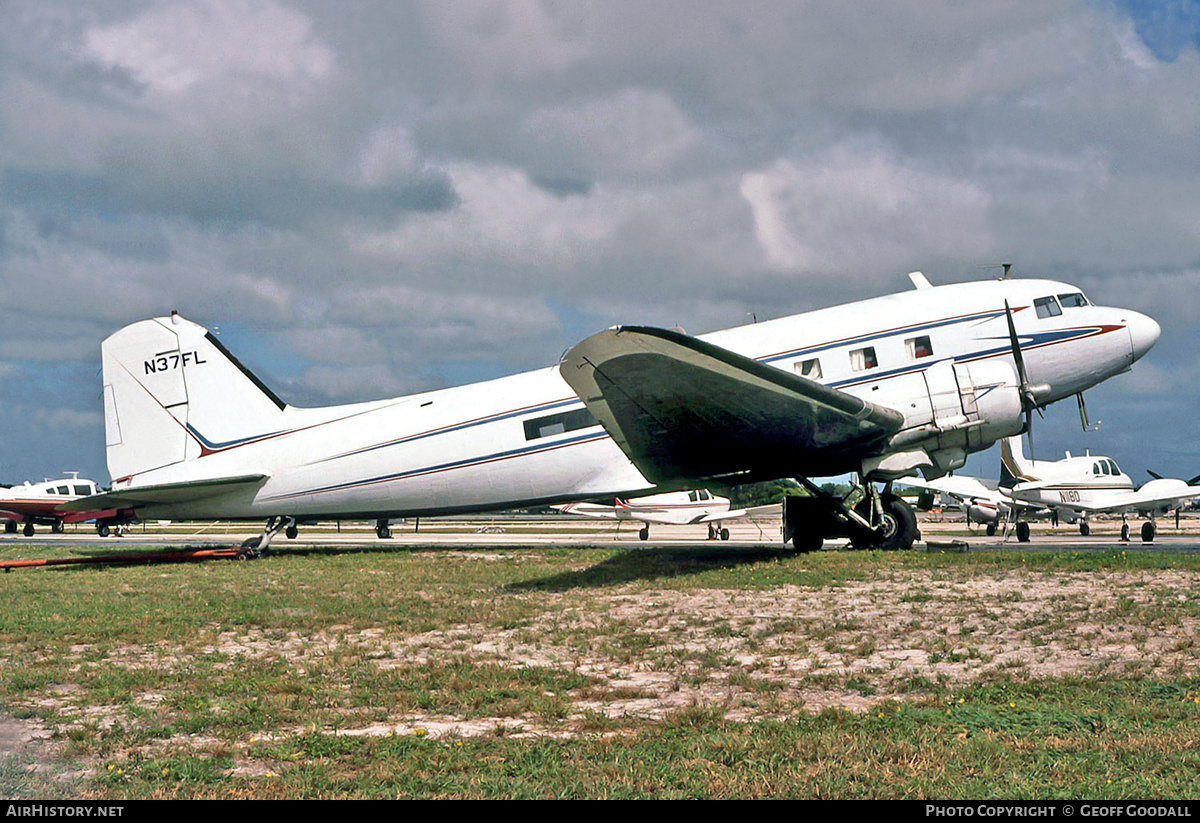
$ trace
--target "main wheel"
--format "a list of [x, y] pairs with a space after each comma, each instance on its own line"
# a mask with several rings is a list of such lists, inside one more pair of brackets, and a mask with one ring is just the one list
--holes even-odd
[[882, 549], [888, 551], [911, 549], [918, 533], [916, 517], [911, 507], [899, 497], [888, 495], [882, 499], [882, 519], [883, 533], [878, 545]]
[[1130, 528], [1128, 523], [1123, 523], [1121, 528], [1120, 535], [1120, 539], [1123, 541], [1128, 541], [1130, 533]]
[[792, 537], [792, 544], [797, 551], [803, 553], [807, 553], [820, 550], [823, 544], [823, 539], [821, 535], [814, 533], [807, 533], [800, 531], [796, 531]]
[[1090, 532], [1090, 525], [1085, 521], [1080, 521], [1079, 525], [1079, 529], [1081, 536], [1089, 536]]
[[990, 537], [995, 536], [997, 529], [997, 524], [994, 522], [989, 522], [986, 526], [986, 535]]
[[22, 530], [23, 535], [27, 537], [34, 535], [34, 524], [30, 521], [26, 521]]
[[648, 540], [649, 535], [649, 531], [648, 527], [643, 527], [639, 532], [639, 539], [644, 541]]
[[1016, 524], [1016, 533], [1018, 541], [1022, 543], [1027, 543], [1030, 539], [1030, 527], [1028, 523], [1024, 521], [1021, 521]]
[[285, 528], [285, 536], [289, 539], [295, 539], [298, 534], [298, 528], [295, 524], [291, 524]]
[[1141, 526], [1141, 538], [1143, 542], [1153, 542], [1156, 532], [1156, 527], [1153, 521], [1148, 521]]
[[721, 541], [727, 541], [730, 537], [730, 533], [728, 528], [721, 528], [719, 534]]

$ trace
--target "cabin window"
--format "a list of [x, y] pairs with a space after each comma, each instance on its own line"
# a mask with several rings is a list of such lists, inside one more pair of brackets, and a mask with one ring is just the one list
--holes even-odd
[[1055, 297], [1051, 296], [1035, 299], [1034, 302], [1037, 317], [1044, 318], [1061, 315], [1062, 311]]
[[1058, 299], [1062, 307], [1069, 308], [1082, 307], [1088, 305], [1088, 302], [1082, 293], [1072, 293], [1074, 294], [1059, 295]]
[[706, 490], [699, 490], [698, 494], [699, 500], [704, 501], [711, 499], [711, 494]]
[[821, 379], [822, 373], [819, 358], [814, 358], [795, 363], [794, 366], [795, 373], [803, 377], [814, 381]]
[[526, 439], [531, 440], [547, 437], [597, 425], [596, 418], [586, 409], [578, 409], [570, 411], [523, 421]]
[[74, 493], [77, 495], [88, 495], [92, 494], [91, 490], [88, 486], [84, 485], [75, 485], [74, 488]]
[[1103, 468], [1100, 462], [1096, 462], [1093, 466], [1093, 474], [1098, 476], [1104, 473]]
[[917, 359], [933, 356], [933, 350], [929, 335], [906, 339], [905, 343], [908, 353], [910, 359]]
[[851, 366], [854, 371], [861, 371], [877, 367], [878, 363], [875, 352], [874, 347], [866, 347], [866, 348], [850, 351]]
[[697, 502], [699, 498], [697, 491], [691, 491], [688, 495], [690, 502]]
[[61, 486], [57, 488], [57, 493], [61, 495], [70, 495], [70, 490], [69, 486]]

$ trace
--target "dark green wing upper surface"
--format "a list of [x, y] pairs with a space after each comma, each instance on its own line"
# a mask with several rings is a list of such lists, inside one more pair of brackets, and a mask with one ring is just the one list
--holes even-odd
[[593, 335], [569, 350], [559, 366], [563, 377], [645, 477], [658, 485], [688, 479], [740, 480], [801, 475], [824, 476], [858, 470], [862, 458], [880, 447], [903, 423], [902, 414], [681, 333], [656, 327], [615, 327]]

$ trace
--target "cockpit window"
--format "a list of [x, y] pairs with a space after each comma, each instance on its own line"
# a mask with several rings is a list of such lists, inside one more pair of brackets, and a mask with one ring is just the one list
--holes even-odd
[[1037, 317], [1044, 318], [1061, 315], [1062, 311], [1055, 297], [1049, 296], [1040, 298], [1034, 299], [1034, 306], [1036, 311]]
[[1121, 473], [1118, 467], [1115, 462], [1108, 458], [1107, 463], [1109, 468], [1112, 475], [1119, 476]]
[[1072, 308], [1086, 306], [1088, 302], [1082, 293], [1073, 293], [1058, 296], [1059, 301], [1064, 308]]

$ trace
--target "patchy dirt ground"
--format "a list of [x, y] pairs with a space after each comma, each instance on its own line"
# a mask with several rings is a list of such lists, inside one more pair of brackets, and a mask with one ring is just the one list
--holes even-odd
[[[177, 667], [200, 655], [220, 655], [234, 665], [249, 659], [284, 661], [300, 674], [326, 657], [348, 652], [386, 670], [460, 661], [509, 667], [539, 667], [584, 675], [592, 685], [569, 694], [570, 715], [555, 722], [527, 716], [458, 717], [419, 713], [338, 727], [341, 735], [570, 735], [629, 723], [655, 721], [685, 707], [721, 708], [730, 719], [750, 721], [785, 717], [832, 707], [863, 711], [888, 700], [902, 701], [974, 683], [1067, 676], [1114, 677], [1194, 672], [1200, 650], [1200, 579], [1185, 571], [1050, 573], [1018, 570], [965, 579], [934, 571], [898, 572], [889, 580], [816, 589], [789, 585], [753, 590], [675, 590], [638, 586], [599, 590], [504, 595], [531, 599], [540, 616], [508, 629], [470, 622], [420, 634], [404, 634], [389, 626], [362, 630], [338, 625], [310, 635], [213, 628], [202, 641], [179, 647], [124, 647], [106, 655], [103, 666]], [[71, 684], [59, 684], [52, 692], [30, 696], [33, 703], [93, 725], [137, 723], [116, 709], [85, 706]], [[51, 731], [32, 721], [0, 721], [0, 754], [14, 753], [35, 763], [53, 758]], [[199, 736], [169, 741], [172, 746], [229, 746]], [[136, 707], [158, 707], [162, 694], [135, 694]], [[270, 738], [284, 738], [310, 729], [281, 727]], [[235, 771], [250, 774], [262, 767], [246, 759]]]

